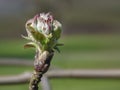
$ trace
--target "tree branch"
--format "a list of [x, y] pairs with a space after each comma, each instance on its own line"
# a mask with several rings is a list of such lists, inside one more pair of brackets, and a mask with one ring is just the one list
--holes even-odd
[[45, 73], [48, 71], [52, 57], [53, 57], [54, 53], [53, 51], [51, 52], [45, 51], [41, 53], [38, 51], [36, 54], [35, 60], [34, 63], [34, 71], [30, 80], [29, 89], [30, 90], [38, 90], [38, 83], [40, 82], [43, 75]]

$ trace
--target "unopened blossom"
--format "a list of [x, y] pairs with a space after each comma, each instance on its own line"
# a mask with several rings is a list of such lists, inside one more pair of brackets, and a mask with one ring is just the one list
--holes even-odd
[[[62, 26], [60, 22], [56, 20], [55, 21], [53, 17], [50, 13], [44, 14], [46, 13], [41, 13], [37, 15], [33, 18], [27, 21], [26, 25], [26, 29], [27, 31], [28, 37], [24, 37], [34, 42], [26, 44], [28, 45], [28, 46], [32, 46], [36, 47], [36, 46], [43, 50], [47, 50], [45, 49], [49, 50], [56, 49], [58, 44], [58, 39], [60, 38], [61, 32], [61, 28]], [[30, 45], [27, 44], [32, 44]]]

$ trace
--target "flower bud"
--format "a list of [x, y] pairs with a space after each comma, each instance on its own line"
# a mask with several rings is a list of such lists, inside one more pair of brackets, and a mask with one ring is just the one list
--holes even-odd
[[28, 36], [29, 39], [35, 42], [39, 42], [42, 47], [43, 49], [43, 47], [48, 49], [49, 48], [54, 48], [54, 47], [57, 43], [57, 41], [60, 37], [61, 33], [61, 29], [62, 25], [56, 20], [55, 21], [53, 17], [50, 13], [44, 14], [46, 13], [39, 13], [41, 14], [37, 15], [33, 18], [27, 21], [26, 26], [26, 28]]

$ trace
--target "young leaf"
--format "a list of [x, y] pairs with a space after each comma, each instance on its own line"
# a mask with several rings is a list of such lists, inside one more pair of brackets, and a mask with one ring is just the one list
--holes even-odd
[[22, 38], [29, 40], [31, 39], [27, 36], [22, 35], [21, 34]]
[[33, 42], [30, 42], [26, 44], [25, 43], [24, 48], [29, 48], [33, 47], [36, 48], [37, 46], [37, 44]]
[[45, 35], [37, 31], [35, 31], [33, 27], [29, 26], [28, 27], [31, 33], [35, 40], [40, 42], [42, 45], [45, 44], [46, 39]]
[[64, 44], [58, 43], [57, 42], [56, 46], [64, 46]]
[[53, 48], [60, 53], [60, 51], [58, 47], [56, 46]]

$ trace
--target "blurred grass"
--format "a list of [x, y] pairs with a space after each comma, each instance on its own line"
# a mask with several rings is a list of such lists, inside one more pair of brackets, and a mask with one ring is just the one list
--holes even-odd
[[[60, 47], [61, 52], [60, 54], [56, 53], [52, 61], [52, 65], [61, 68], [104, 68], [119, 68], [120, 66], [120, 39], [119, 41], [120, 36], [118, 35], [78, 35], [76, 36], [68, 36], [61, 38], [60, 42], [64, 43], [65, 45], [62, 47]], [[29, 59], [33, 60], [34, 59], [35, 51], [34, 49], [24, 49], [23, 46], [27, 41], [21, 40], [3, 40], [5, 41], [1, 41], [0, 46], [0, 57], [3, 58], [20, 58]], [[109, 61], [109, 65], [108, 63]]]
[[18, 85], [2, 85], [0, 86], [0, 90], [28, 90], [28, 84], [22, 84]]
[[[50, 80], [51, 84], [53, 84], [52, 88], [54, 88], [51, 90], [62, 90], [60, 89], [65, 90], [119, 90], [120, 88], [120, 80], [108, 79], [71, 79], [68, 78], [64, 79], [54, 79]], [[65, 84], [61, 84], [63, 83], [63, 80]], [[56, 80], [56, 84], [55, 82]]]
[[[53, 66], [59, 68], [68, 69], [72, 68], [83, 69], [114, 69], [119, 69], [120, 67], [120, 36], [118, 35], [79, 35], [75, 36], [63, 36], [63, 38], [61, 38], [60, 42], [63, 42], [65, 45], [62, 47], [60, 47], [61, 53], [55, 53], [55, 55], [52, 61], [51, 67]], [[120, 88], [120, 79], [116, 80], [117, 79], [71, 79], [68, 78], [64, 79], [54, 79], [50, 80], [53, 90], [67, 90], [65, 89], [74, 90], [114, 90], [119, 90]], [[27, 41], [21, 40], [1, 40], [0, 45], [0, 57], [3, 58], [15, 58], [28, 59], [33, 60], [34, 58], [35, 50], [33, 49], [24, 49], [23, 46]], [[33, 67], [29, 67], [11, 66], [0, 66], [0, 75], [19, 74], [25, 71], [32, 71]], [[0, 90], [22, 90], [26, 90], [28, 85], [26, 84], [22, 84], [20, 85], [0, 86]]]
[[33, 70], [33, 67], [22, 66], [18, 66], [8, 65], [10, 66], [6, 65], [8, 66], [0, 66], [0, 71], [1, 71], [0, 75], [4, 76], [5, 75], [12, 75], [24, 73], [24, 72], [29, 71], [29, 72]]
[[[64, 37], [59, 41], [62, 42], [65, 44], [63, 47], [60, 47], [62, 53], [70, 52], [74, 53], [75, 52], [87, 52], [85, 51], [89, 52], [93, 51], [96, 52], [94, 51], [100, 52], [98, 51], [113, 50], [120, 50], [120, 39], [119, 41], [120, 36], [118, 35], [79, 35], [75, 36], [76, 35], [72, 36], [68, 36]], [[1, 40], [0, 43], [0, 57], [13, 57], [26, 58], [30, 58], [34, 56], [33, 53], [34, 55], [34, 50], [32, 49], [33, 50], [29, 49], [25, 49], [24, 51], [23, 45], [28, 41], [22, 40]]]

